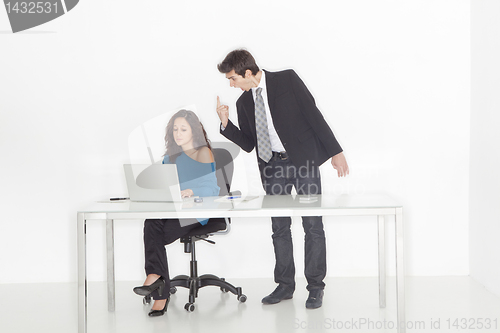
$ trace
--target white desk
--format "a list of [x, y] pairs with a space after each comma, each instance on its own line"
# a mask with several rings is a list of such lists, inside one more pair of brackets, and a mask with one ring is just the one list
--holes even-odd
[[[383, 308], [386, 302], [385, 247], [385, 225], [384, 216], [389, 215], [395, 216], [395, 226], [397, 309], [398, 332], [405, 332], [404, 272], [403, 259], [403, 222], [402, 207], [387, 196], [379, 195], [352, 195], [330, 196], [318, 196], [317, 202], [304, 202], [298, 199], [302, 196], [264, 196], [248, 201], [218, 202], [214, 201], [217, 197], [204, 198], [204, 202], [200, 204], [182, 204], [164, 203], [110, 202], [96, 203], [85, 209], [78, 212], [77, 234], [78, 240], [78, 300], [79, 322], [78, 333], [87, 333], [87, 288], [86, 257], [86, 223], [90, 220], [101, 220], [106, 221], [108, 304], [108, 311], [114, 311], [115, 307], [114, 246], [114, 220], [144, 220], [148, 218], [197, 218], [228, 217], [232, 218], [245, 217], [304, 216], [360, 216], [364, 215], [377, 216], [379, 248], [379, 306]], [[238, 221], [233, 220], [234, 227], [238, 226]]]

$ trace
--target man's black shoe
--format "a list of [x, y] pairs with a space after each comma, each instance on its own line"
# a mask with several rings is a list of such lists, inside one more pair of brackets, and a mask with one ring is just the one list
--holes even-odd
[[278, 287], [269, 295], [263, 298], [262, 301], [263, 304], [274, 304], [278, 303], [282, 300], [292, 299], [293, 295], [293, 291], [291, 291], [285, 287], [278, 285]]
[[310, 309], [314, 309], [318, 308], [322, 306], [322, 303], [324, 292], [322, 289], [314, 289], [309, 292], [309, 296], [306, 302], [306, 308]]

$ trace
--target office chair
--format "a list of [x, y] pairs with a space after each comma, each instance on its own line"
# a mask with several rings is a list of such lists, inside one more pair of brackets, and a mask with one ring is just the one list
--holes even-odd
[[[242, 292], [242, 288], [234, 286], [224, 279], [211, 274], [205, 274], [198, 277], [195, 242], [202, 240], [212, 244], [216, 244], [209, 237], [215, 234], [227, 234], [230, 230], [230, 218], [210, 218], [206, 225], [201, 225], [191, 230], [189, 234], [181, 238], [180, 242], [184, 244], [184, 253], [191, 253], [190, 270], [190, 275], [180, 275], [175, 277], [170, 280], [170, 294], [175, 294], [178, 287], [189, 288], [189, 298], [184, 308], [189, 312], [195, 311], [195, 300], [198, 296], [199, 289], [208, 286], [218, 286], [222, 292], [230, 292], [237, 296], [237, 300], [241, 302], [245, 302], [247, 298]], [[221, 148], [214, 148], [213, 146], [212, 151], [216, 165], [216, 174], [218, 185], [220, 189], [219, 195], [238, 194], [230, 191], [230, 186], [233, 174], [233, 168], [232, 157], [228, 150]], [[149, 304], [151, 301], [151, 296], [149, 295], [144, 298], [144, 304]]]

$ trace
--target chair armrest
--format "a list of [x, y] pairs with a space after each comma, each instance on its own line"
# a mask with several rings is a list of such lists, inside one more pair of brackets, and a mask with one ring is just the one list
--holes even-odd
[[231, 225], [228, 218], [227, 217], [223, 218], [225, 219], [226, 225], [226, 229], [224, 230], [214, 232], [211, 234], [217, 234], [222, 235], [227, 234], [229, 233], [231, 229]]

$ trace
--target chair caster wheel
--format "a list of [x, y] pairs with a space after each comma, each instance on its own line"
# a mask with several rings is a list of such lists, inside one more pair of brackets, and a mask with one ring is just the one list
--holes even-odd
[[151, 303], [151, 297], [152, 296], [148, 295], [144, 297], [143, 300], [143, 304], [146, 305]]
[[170, 294], [175, 294], [177, 290], [178, 289], [174, 286], [175, 287], [170, 287]]
[[191, 312], [193, 312], [195, 309], [195, 305], [191, 303], [186, 303], [184, 307], [186, 311]]
[[247, 296], [243, 294], [237, 297], [238, 302], [239, 301], [243, 303], [247, 300]]

